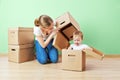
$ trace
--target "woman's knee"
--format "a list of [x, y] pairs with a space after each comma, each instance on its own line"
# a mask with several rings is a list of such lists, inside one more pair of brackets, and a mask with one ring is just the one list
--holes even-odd
[[39, 63], [44, 64], [46, 64], [48, 59], [48, 57], [47, 53], [43, 51], [44, 52], [36, 52], [36, 57]]
[[41, 58], [43, 59], [37, 58], [37, 61], [42, 64], [46, 64], [47, 62], [47, 58]]
[[52, 63], [57, 63], [58, 62], [58, 58], [54, 58], [52, 59], [51, 60]]
[[58, 62], [58, 51], [54, 48], [52, 48], [49, 53], [50, 60], [53, 64], [54, 63]]

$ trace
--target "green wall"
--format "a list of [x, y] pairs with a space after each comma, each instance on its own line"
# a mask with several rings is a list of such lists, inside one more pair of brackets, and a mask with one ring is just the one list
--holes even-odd
[[8, 51], [8, 27], [16, 27], [20, 26], [25, 27], [33, 27], [34, 25], [33, 23], [35, 18], [39, 17], [42, 14], [46, 14], [50, 16], [54, 19], [66, 12], [69, 11], [71, 14], [76, 20], [79, 23], [80, 27], [84, 34], [84, 40], [83, 42], [100, 50], [106, 54], [120, 54], [120, 36], [119, 38], [120, 30], [120, 0], [0, 0], [0, 53], [7, 53]]

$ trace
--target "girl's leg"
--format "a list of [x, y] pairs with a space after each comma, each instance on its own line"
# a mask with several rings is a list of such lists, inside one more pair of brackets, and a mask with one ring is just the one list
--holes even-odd
[[51, 40], [51, 41], [48, 45], [47, 47], [48, 51], [48, 55], [50, 60], [52, 63], [56, 63], [58, 60], [58, 53], [57, 49], [53, 46], [52, 47], [53, 40]]
[[36, 54], [36, 57], [39, 63], [43, 64], [47, 63], [48, 59], [48, 55], [45, 48], [42, 48], [38, 41], [36, 40], [35, 41]]

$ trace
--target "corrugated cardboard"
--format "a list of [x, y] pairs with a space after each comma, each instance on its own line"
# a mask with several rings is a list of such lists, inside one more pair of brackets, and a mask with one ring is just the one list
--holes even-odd
[[56, 21], [56, 26], [62, 28], [63, 28], [70, 24], [78, 30], [80, 29], [80, 26], [79, 25], [71, 15], [69, 12], [67, 12], [57, 18]]
[[8, 45], [8, 60], [10, 61], [19, 63], [29, 61], [34, 59], [35, 58], [34, 55], [34, 45], [32, 44], [26, 44], [24, 45]]
[[[73, 32], [77, 31], [75, 30], [80, 30], [80, 28], [78, 24], [70, 14], [68, 11], [67, 13], [66, 13], [62, 15], [56, 19], [56, 24], [57, 22], [56, 26], [60, 28], [59, 32], [61, 33], [56, 34], [61, 36], [57, 37], [54, 38], [60, 38], [58, 39], [54, 39], [53, 43], [53, 47], [54, 46], [58, 49], [60, 50], [65, 48], [68, 47], [67, 43], [68, 44], [71, 39], [72, 41], [73, 36]], [[64, 44], [63, 45], [64, 40], [62, 40], [64, 36], [65, 39], [66, 37], [66, 42], [65, 40], [66, 44]], [[55, 44], [58, 43], [62, 45]]]
[[70, 44], [69, 43], [67, 39], [63, 36], [61, 32], [58, 32], [56, 36], [54, 38], [53, 44], [55, 44], [54, 47], [56, 47], [58, 50], [67, 49]]
[[33, 44], [34, 43], [34, 39], [33, 28], [26, 28], [22, 27], [18, 27], [16, 28], [9, 28], [8, 33], [8, 42], [9, 46], [11, 44], [18, 44], [16, 45], [20, 44], [18, 45], [25, 44]]
[[86, 58], [85, 53], [79, 50], [67, 50], [63, 49], [62, 52], [62, 69], [67, 70], [71, 70], [80, 71], [84, 71], [85, 70], [86, 62]]
[[71, 25], [65, 27], [61, 29], [60, 28], [60, 32], [65, 36], [65, 38], [69, 41], [73, 39], [73, 31], [74, 33], [77, 29]]
[[92, 49], [94, 50], [86, 49], [82, 50], [84, 51], [78, 50], [71, 50], [63, 49], [62, 52], [62, 69], [69, 70], [81, 71], [85, 70], [86, 64], [85, 66], [86, 62], [85, 63], [86, 59], [86, 55], [85, 54], [91, 55], [92, 56], [101, 60], [103, 59], [104, 55], [103, 53], [94, 48]]

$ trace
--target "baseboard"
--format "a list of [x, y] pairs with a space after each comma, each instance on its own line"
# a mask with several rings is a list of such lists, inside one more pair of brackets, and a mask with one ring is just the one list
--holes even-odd
[[9, 54], [4, 53], [0, 53], [0, 56], [7, 56]]
[[109, 54], [105, 55], [105, 57], [110, 58], [120, 58], [120, 54]]

